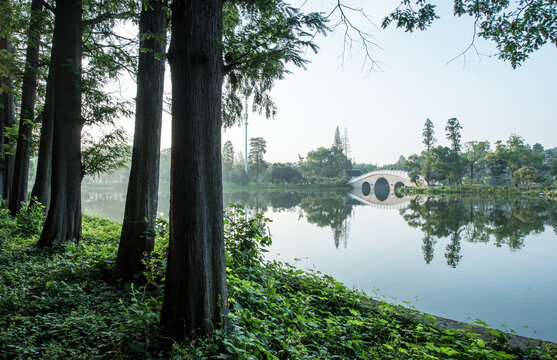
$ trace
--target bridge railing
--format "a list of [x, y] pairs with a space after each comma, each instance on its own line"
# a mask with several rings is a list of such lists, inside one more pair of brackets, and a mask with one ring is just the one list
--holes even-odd
[[404, 178], [405, 179], [410, 180], [410, 175], [409, 177], [408, 172], [401, 170], [375, 170], [352, 179], [348, 182], [350, 184], [374, 175], [392, 175]]

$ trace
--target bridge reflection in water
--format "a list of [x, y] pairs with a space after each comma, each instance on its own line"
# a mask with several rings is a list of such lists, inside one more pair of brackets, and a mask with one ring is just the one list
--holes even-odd
[[364, 205], [373, 207], [373, 208], [389, 210], [390, 209], [398, 209], [396, 210], [407, 208], [409, 205], [411, 200], [415, 198], [415, 196], [403, 195], [405, 196], [388, 195], [386, 199], [382, 200], [377, 197], [374, 193], [370, 193], [369, 195], [365, 196], [361, 193], [359, 194], [354, 190], [347, 195], [352, 199], [355, 200]]
[[408, 186], [416, 186], [410, 179], [407, 172], [395, 170], [381, 170], [371, 172], [350, 180], [349, 184], [353, 187], [353, 191], [349, 195], [364, 204], [384, 208], [392, 208], [399, 209], [404, 208], [413, 197], [402, 195], [398, 189]]

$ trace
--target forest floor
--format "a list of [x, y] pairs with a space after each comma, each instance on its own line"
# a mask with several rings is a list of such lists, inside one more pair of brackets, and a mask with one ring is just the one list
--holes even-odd
[[217, 330], [214, 336], [176, 345], [169, 351], [163, 350], [159, 326], [159, 315], [162, 304], [168, 237], [163, 231], [157, 236], [155, 251], [145, 259], [146, 271], [132, 283], [112, 285], [109, 281], [117, 250], [121, 225], [105, 219], [84, 216], [83, 236], [80, 242], [57, 243], [53, 248], [40, 249], [35, 246], [41, 224], [37, 213], [22, 213], [12, 218], [5, 209], [0, 209], [0, 359], [209, 359], [527, 359], [557, 359], [557, 347], [551, 343], [531, 342], [518, 346], [509, 342], [511, 335], [492, 329], [485, 329], [487, 337], [480, 336], [470, 326], [448, 326], [431, 315], [406, 310], [385, 302], [369, 300], [364, 294], [347, 288], [329, 276], [314, 272], [305, 272], [285, 263], [264, 261], [261, 251], [270, 240], [261, 229], [266, 220], [259, 216], [245, 223], [240, 213], [228, 218], [227, 229], [227, 271], [230, 311], [230, 325]]

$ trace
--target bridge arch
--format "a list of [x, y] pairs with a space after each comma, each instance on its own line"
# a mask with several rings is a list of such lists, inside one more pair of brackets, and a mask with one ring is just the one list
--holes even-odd
[[406, 186], [403, 182], [399, 181], [394, 185], [394, 192], [395, 196], [399, 197], [400, 198], [404, 196], [399, 192], [399, 189], [404, 188]]
[[381, 201], [382, 201], [386, 200], [391, 192], [391, 186], [388, 181], [385, 177], [379, 177], [375, 183], [374, 188], [374, 193], [377, 198]]
[[356, 194], [366, 196], [373, 194], [378, 200], [385, 199], [390, 195], [395, 195], [396, 191], [395, 190], [401, 187], [412, 186], [416, 186], [416, 184], [410, 180], [408, 173], [404, 171], [394, 170], [377, 170], [355, 178], [349, 181], [349, 184], [353, 187]]
[[365, 196], [368, 196], [371, 192], [371, 186], [368, 181], [364, 181], [361, 187], [362, 194]]

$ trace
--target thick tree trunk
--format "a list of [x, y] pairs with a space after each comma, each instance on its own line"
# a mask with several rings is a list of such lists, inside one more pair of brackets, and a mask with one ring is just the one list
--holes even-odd
[[[4, 146], [7, 141], [5, 134], [6, 128], [15, 124], [15, 116], [13, 95], [8, 91], [12, 86], [12, 79], [9, 77], [2, 77], [0, 79], [0, 88], [6, 89], [6, 91], [0, 93], [0, 174], [0, 197], [7, 200], [10, 194], [13, 175], [14, 161], [14, 157], [5, 153]], [[6, 50], [9, 54], [12, 50], [10, 42], [5, 38], [0, 38], [0, 50]]]
[[172, 140], [171, 173], [170, 236], [164, 299], [161, 317], [161, 325], [166, 336], [177, 341], [209, 334], [223, 323], [228, 309], [224, 245], [220, 140], [221, 122], [222, 51], [221, 47], [222, 29], [222, 0], [175, 0], [172, 11], [172, 36], [169, 54], [172, 84]]
[[[53, 127], [54, 127], [54, 84], [55, 80], [54, 67], [54, 63], [51, 55], [51, 63], [49, 69], [49, 73], [46, 87], [45, 104], [43, 110], [41, 132], [38, 156], [37, 171], [34, 185], [32, 191], [32, 203], [34, 198], [43, 205], [45, 213], [49, 211], [51, 187], [52, 157]], [[54, 50], [51, 51], [54, 55]]]
[[82, 176], [80, 142], [82, 125], [81, 113], [81, 92], [80, 88], [81, 72], [81, 26], [82, 6], [81, 1], [57, 0], [56, 5], [55, 27], [53, 43], [55, 54], [53, 53], [55, 78], [54, 99], [54, 127], [53, 131], [51, 204], [38, 245], [43, 246], [50, 246], [56, 240], [78, 240], [81, 236], [81, 182]]
[[166, 5], [161, 1], [151, 2], [151, 7], [142, 7], [139, 28], [139, 35], [140, 39], [147, 33], [162, 35], [162, 40], [151, 37], [141, 42], [140, 47], [137, 82], [136, 113], [134, 140], [132, 158], [123, 225], [116, 263], [113, 274], [113, 280], [130, 280], [134, 274], [142, 270], [142, 261], [143, 253], [150, 253], [154, 246], [154, 236], [152, 232], [156, 216], [158, 197], [161, 124], [162, 120], [165, 60], [163, 55], [166, 51]]
[[28, 180], [30, 156], [30, 146], [34, 120], [34, 111], [36, 95], [39, 52], [40, 33], [42, 21], [42, 0], [33, 0], [31, 6], [31, 14], [28, 32], [26, 59], [22, 89], [22, 97], [20, 118], [13, 179], [12, 188], [9, 201], [10, 213], [15, 214], [21, 208], [22, 204], [27, 205]]

